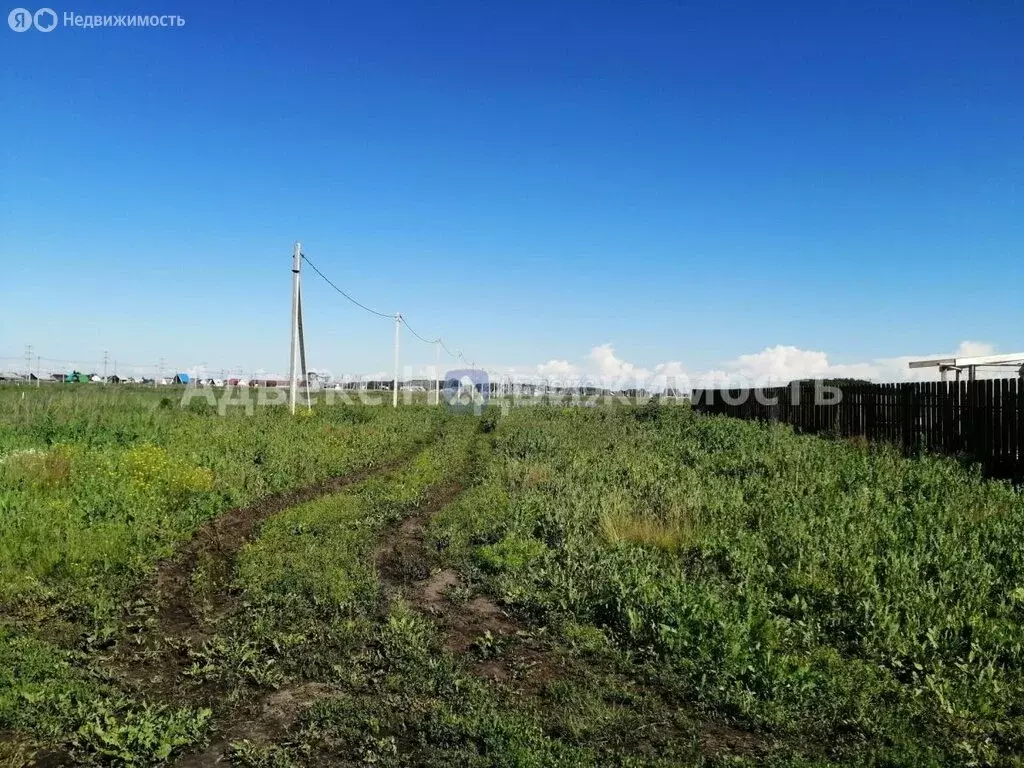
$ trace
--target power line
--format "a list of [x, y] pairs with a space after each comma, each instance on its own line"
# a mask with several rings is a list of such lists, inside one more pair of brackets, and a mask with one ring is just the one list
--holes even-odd
[[[389, 319], [395, 319], [396, 315], [377, 311], [361, 303], [333, 282], [307, 258], [305, 254], [301, 254], [301, 258], [332, 288], [353, 304], [374, 315]], [[452, 357], [461, 359], [465, 364], [470, 365], [460, 350], [457, 355], [447, 348], [441, 337], [430, 339], [423, 336], [413, 329], [403, 315], [398, 315], [399, 321], [420, 341], [427, 344], [439, 344]]]
[[430, 344], [434, 344], [440, 342], [440, 337], [436, 339], [427, 339], [422, 336], [415, 331], [408, 323], [405, 317], [402, 315], [402, 322], [406, 327], [416, 338], [425, 343]]
[[377, 311], [361, 303], [336, 285], [328, 278], [303, 254], [301, 254], [302, 259], [306, 261], [313, 270], [329, 285], [336, 291], [348, 300], [355, 305], [368, 312], [377, 316], [389, 319], [393, 319], [395, 315]]

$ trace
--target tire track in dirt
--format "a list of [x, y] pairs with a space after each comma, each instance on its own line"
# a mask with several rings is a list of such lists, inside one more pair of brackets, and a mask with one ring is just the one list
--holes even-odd
[[[383, 587], [382, 614], [391, 598], [401, 597], [418, 612], [431, 618], [439, 631], [446, 651], [465, 660], [471, 673], [510, 688], [518, 695], [539, 702], [546, 682], [572, 677], [574, 663], [558, 652], [548, 640], [508, 614], [496, 601], [482, 594], [458, 604], [449, 599], [449, 591], [464, 586], [460, 575], [452, 569], [434, 570], [435, 555], [426, 544], [426, 527], [435, 514], [453, 502], [464, 490], [476, 464], [472, 459], [457, 478], [432, 488], [408, 515], [382, 532], [373, 558]], [[198, 768], [222, 763], [235, 742], [247, 740], [260, 744], [271, 744], [291, 729], [305, 711], [319, 700], [341, 694], [341, 688], [326, 683], [307, 680], [257, 695], [222, 714], [216, 737], [205, 749], [180, 757], [175, 764], [179, 768]], [[701, 750], [705, 755], [732, 754], [757, 755], [761, 746], [761, 737], [724, 724], [706, 722], [700, 727]], [[650, 722], [643, 727], [660, 728], [662, 723]], [[495, 650], [491, 655], [484, 650], [492, 642]], [[680, 739], [690, 738], [693, 734], [679, 732]]]
[[[175, 764], [176, 768], [200, 768], [221, 763], [234, 743], [246, 740], [262, 744], [273, 743], [275, 739], [288, 731], [300, 717], [303, 712], [318, 701], [339, 693], [338, 687], [325, 683], [306, 680], [255, 696], [251, 700], [240, 705], [222, 719], [215, 739], [201, 751], [183, 755]], [[470, 471], [467, 467], [460, 473], [459, 478], [431, 488], [412, 514], [417, 517], [426, 510], [432, 510], [430, 514], [446, 505], [460, 493], [464, 485], [464, 476]], [[394, 470], [393, 466], [374, 473], [379, 474]]]
[[[392, 473], [409, 462], [432, 440], [420, 441], [400, 456], [386, 462], [312, 484], [271, 494], [249, 505], [228, 510], [207, 522], [170, 558], [158, 564], [153, 578], [130, 607], [124, 623], [129, 629], [113, 649], [111, 664], [140, 693], [158, 698], [202, 702], [211, 702], [222, 692], [217, 684], [196, 685], [183, 674], [190, 663], [189, 652], [214, 636], [218, 619], [229, 614], [240, 596], [231, 587], [235, 555], [256, 536], [263, 521], [287, 509], [332, 494], [376, 476]], [[204, 595], [205, 610], [200, 611], [193, 594], [193, 578], [199, 566], [214, 572], [208, 574], [214, 587], [210, 594]]]
[[[177, 768], [199, 768], [216, 764], [221, 761], [233, 743], [245, 740], [263, 744], [274, 742], [275, 738], [286, 732], [299, 718], [304, 711], [321, 699], [335, 695], [340, 692], [336, 686], [310, 681], [304, 681], [258, 696], [238, 709], [229, 719], [221, 724], [216, 738], [200, 753], [185, 755], [175, 764]], [[452, 501], [463, 490], [463, 481], [456, 480], [437, 487], [419, 504], [414, 515], [418, 516], [428, 510], [432, 514]], [[397, 528], [406, 526], [404, 521]]]
[[[329, 495], [371, 478], [396, 471], [438, 438], [440, 434], [418, 441], [398, 458], [301, 487], [270, 494], [247, 506], [230, 509], [204, 523], [172, 557], [158, 563], [154, 575], [130, 603], [122, 620], [123, 630], [109, 654], [98, 659], [135, 692], [150, 699], [182, 705], [211, 705], [230, 694], [230, 686], [217, 682], [196, 684], [184, 674], [190, 662], [189, 651], [213, 636], [215, 628], [210, 616], [201, 616], [195, 609], [192, 591], [192, 578], [201, 561], [219, 565], [216, 591], [207, 597], [214, 617], [228, 613], [238, 595], [231, 591], [230, 582], [235, 555], [258, 534], [260, 523], [286, 509]], [[287, 713], [304, 694], [298, 689], [291, 697], [283, 690], [269, 695], [261, 714], [270, 723], [290, 720]], [[37, 751], [30, 764], [42, 768], [56, 768], [78, 764], [74, 757], [62, 747]], [[188, 763], [207, 766], [213, 762]]]
[[[376, 561], [381, 580], [391, 594], [402, 598], [420, 614], [431, 618], [441, 637], [443, 647], [454, 656], [463, 660], [470, 673], [508, 688], [515, 697], [539, 703], [549, 682], [571, 679], [579, 672], [579, 662], [560, 652], [546, 636], [513, 617], [488, 595], [478, 594], [464, 601], [451, 600], [449, 595], [466, 587], [459, 573], [451, 568], [432, 569], [437, 557], [426, 544], [426, 530], [433, 516], [462, 493], [462, 485], [457, 485], [438, 495], [384, 535], [377, 551]], [[726, 755], [758, 756], [766, 747], [764, 737], [725, 723], [702, 720], [697, 726], [701, 753], [706, 757]], [[670, 695], [655, 688], [654, 693], [667, 709], [677, 708]], [[640, 727], [676, 730], [674, 726], [651, 721]], [[679, 730], [675, 735], [684, 742], [692, 738], [693, 733]], [[632, 687], [634, 682], [615, 674]]]

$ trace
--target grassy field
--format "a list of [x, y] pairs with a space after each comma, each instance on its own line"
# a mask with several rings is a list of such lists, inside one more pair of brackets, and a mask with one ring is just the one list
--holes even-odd
[[987, 482], [947, 459], [907, 460], [887, 449], [796, 435], [783, 427], [696, 416], [685, 406], [531, 407], [461, 416], [436, 407], [322, 406], [293, 418], [282, 408], [230, 409], [225, 417], [199, 400], [184, 409], [161, 393], [80, 388], [0, 388], [0, 764], [319, 766], [669, 766], [1024, 765], [1024, 496], [1005, 484]]

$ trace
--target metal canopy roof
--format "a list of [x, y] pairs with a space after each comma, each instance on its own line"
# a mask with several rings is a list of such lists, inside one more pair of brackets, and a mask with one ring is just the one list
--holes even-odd
[[918, 368], [936, 367], [945, 368], [963, 368], [987, 366], [1019, 365], [1024, 363], [1024, 352], [1015, 354], [1007, 354], [965, 357], [959, 357], [928, 359], [910, 362], [909, 367], [913, 369]]

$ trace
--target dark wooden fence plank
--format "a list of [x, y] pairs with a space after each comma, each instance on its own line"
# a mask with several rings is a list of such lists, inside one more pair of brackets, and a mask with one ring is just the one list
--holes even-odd
[[945, 382], [941, 384], [941, 402], [939, 419], [942, 426], [942, 435], [941, 450], [948, 454], [954, 452], [954, 425], [955, 423], [953, 390], [949, 383]]
[[837, 402], [823, 403], [816, 385], [803, 383], [791, 386], [765, 389], [757, 397], [752, 390], [695, 390], [691, 398], [695, 410], [753, 420], [791, 424], [797, 432], [824, 432], [888, 442], [910, 455], [922, 449], [951, 455], [966, 454], [979, 464], [988, 475], [1024, 482], [1024, 382], [1018, 379], [947, 383], [856, 385], [840, 388], [842, 398]]
[[1016, 410], [1017, 432], [1017, 452], [1015, 464], [1016, 468], [1016, 475], [1014, 479], [1018, 482], [1024, 483], [1024, 377], [1018, 379], [1017, 384], [1017, 405]]
[[1009, 437], [1009, 454], [1008, 459], [1010, 467], [1016, 475], [1019, 470], [1017, 468], [1024, 458], [1021, 454], [1021, 444], [1019, 404], [1020, 400], [1022, 383], [1020, 379], [1012, 380], [1007, 402], [1009, 413], [1007, 420], [1010, 426]]

